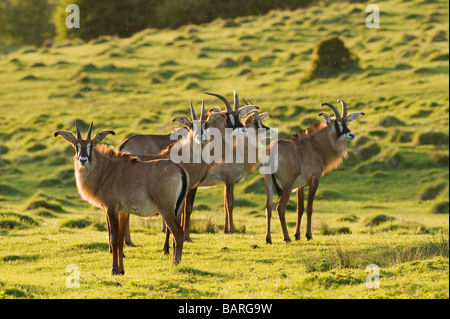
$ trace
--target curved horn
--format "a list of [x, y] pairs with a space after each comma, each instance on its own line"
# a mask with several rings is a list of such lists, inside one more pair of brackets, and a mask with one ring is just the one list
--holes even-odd
[[204, 100], [202, 100], [202, 104], [201, 117], [201, 121], [205, 121], [206, 114], [205, 109], [205, 105]]
[[325, 103], [321, 103], [321, 106], [324, 106], [325, 105], [331, 108], [333, 111], [336, 117], [337, 118], [341, 118], [339, 111], [337, 110], [335, 106], [330, 103], [323, 102]]
[[237, 93], [234, 89], [233, 94], [234, 92], [234, 110], [237, 111], [238, 111], [239, 107], [239, 102]]
[[93, 121], [92, 121], [89, 128], [87, 135], [87, 139], [90, 140], [91, 138], [91, 134], [93, 126]]
[[190, 106], [192, 118], [193, 122], [195, 120], [197, 120], [197, 116], [196, 115], [191, 101], [189, 102], [190, 104]]
[[346, 118], [347, 116], [347, 107], [344, 101], [339, 99], [338, 101], [340, 102], [342, 106], [342, 110], [343, 114], [342, 117]]
[[228, 113], [232, 113], [233, 111], [229, 102], [226, 98], [221, 95], [214, 93], [205, 92], [205, 94], [211, 95], [216, 97], [220, 99], [225, 105]]
[[81, 135], [77, 122], [75, 121], [76, 130], [77, 134], [77, 139], [80, 140], [82, 139]]

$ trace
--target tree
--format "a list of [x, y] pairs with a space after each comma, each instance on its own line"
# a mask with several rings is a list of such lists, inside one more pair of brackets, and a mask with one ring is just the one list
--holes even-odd
[[6, 41], [18, 44], [30, 44], [40, 46], [46, 39], [54, 37], [54, 27], [51, 20], [53, 9], [47, 0], [0, 0], [0, 38]]

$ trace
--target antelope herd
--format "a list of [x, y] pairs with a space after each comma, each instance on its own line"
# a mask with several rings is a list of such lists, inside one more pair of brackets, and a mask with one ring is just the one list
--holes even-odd
[[[166, 135], [134, 135], [122, 142], [118, 148], [98, 144], [109, 134], [116, 134], [111, 130], [101, 130], [91, 139], [93, 123], [89, 127], [86, 139], [82, 139], [80, 129], [76, 123], [76, 138], [71, 132], [62, 130], [54, 132], [54, 136], [63, 136], [75, 148], [74, 164], [77, 189], [81, 197], [93, 205], [106, 210], [109, 244], [113, 256], [112, 275], [124, 274], [123, 253], [123, 244], [133, 245], [129, 229], [129, 214], [147, 217], [157, 213], [161, 214], [166, 231], [166, 238], [163, 249], [164, 253], [169, 253], [169, 234], [173, 235], [173, 264], [180, 263], [184, 240], [191, 241], [189, 234], [190, 217], [198, 187], [224, 184], [225, 233], [233, 233], [234, 185], [260, 166], [266, 167], [263, 171], [266, 193], [266, 243], [272, 244], [270, 225], [274, 191], [279, 194], [279, 202], [276, 208], [279, 216], [285, 242], [291, 241], [287, 231], [285, 216], [287, 204], [292, 191], [297, 188], [297, 221], [294, 239], [300, 240], [300, 223], [304, 208], [304, 187], [309, 186], [306, 209], [307, 217], [306, 238], [312, 240], [311, 223], [314, 196], [318, 186], [320, 177], [330, 170], [338, 166], [347, 155], [346, 149], [347, 141], [353, 140], [356, 135], [347, 128], [348, 124], [365, 114], [361, 112], [348, 113], [345, 101], [339, 100], [342, 106], [342, 115], [331, 103], [321, 103], [333, 110], [334, 118], [325, 112], [318, 113], [326, 122], [316, 122], [306, 129], [293, 134], [292, 138], [277, 140], [275, 131], [263, 125], [263, 121], [271, 117], [270, 113], [261, 113], [259, 107], [244, 100], [246, 106], [240, 107], [238, 97], [235, 91], [233, 108], [224, 96], [213, 93], [206, 93], [220, 99], [227, 108], [223, 111], [217, 106], [206, 111], [203, 101], [199, 120], [190, 102], [191, 119], [183, 115], [173, 118], [172, 122], [180, 123], [182, 127]], [[265, 142], [268, 137], [272, 141], [266, 149]], [[267, 160], [261, 161], [260, 149]]]

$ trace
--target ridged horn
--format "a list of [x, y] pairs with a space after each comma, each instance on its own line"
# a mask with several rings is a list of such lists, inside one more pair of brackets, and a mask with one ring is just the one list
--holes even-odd
[[87, 137], [88, 140], [92, 139], [91, 138], [91, 134], [93, 126], [93, 121], [92, 121], [88, 130]]
[[75, 121], [76, 130], [77, 134], [77, 139], [80, 140], [82, 139], [81, 135], [77, 122]]
[[221, 95], [214, 93], [205, 92], [205, 94], [211, 95], [216, 97], [220, 99], [225, 105], [228, 113], [232, 113], [233, 111], [229, 102], [226, 98]]
[[195, 113], [194, 108], [191, 101], [189, 102], [190, 104], [190, 106], [192, 118], [193, 121], [198, 119], [197, 118], [197, 117]]
[[205, 121], [206, 117], [205, 106], [204, 100], [202, 100], [202, 104], [201, 117], [201, 121]]
[[234, 95], [234, 111], [238, 111], [239, 109], [239, 102], [237, 93], [234, 89], [233, 93]]
[[252, 101], [250, 99], [246, 100], [243, 98], [244, 103], [247, 105], [253, 105]]
[[321, 103], [321, 106], [324, 106], [325, 105], [329, 107], [333, 110], [334, 113], [336, 118], [341, 118], [339, 111], [337, 110], [335, 106], [330, 103], [323, 102], [325, 103]]
[[346, 118], [347, 116], [347, 108], [346, 103], [342, 100], [339, 99], [338, 101], [340, 102], [342, 106], [342, 110], [343, 114], [342, 117]]

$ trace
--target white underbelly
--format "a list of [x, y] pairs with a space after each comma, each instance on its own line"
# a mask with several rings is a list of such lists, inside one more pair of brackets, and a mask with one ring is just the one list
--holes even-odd
[[151, 199], [147, 198], [147, 199], [140, 201], [136, 201], [125, 203], [124, 204], [122, 208], [121, 206], [121, 211], [143, 217], [148, 217], [154, 215], [158, 213], [158, 209], [156, 205]]
[[308, 182], [302, 175], [298, 175], [294, 182], [293, 187], [293, 191], [300, 187], [303, 187], [307, 185], [308, 183]]

